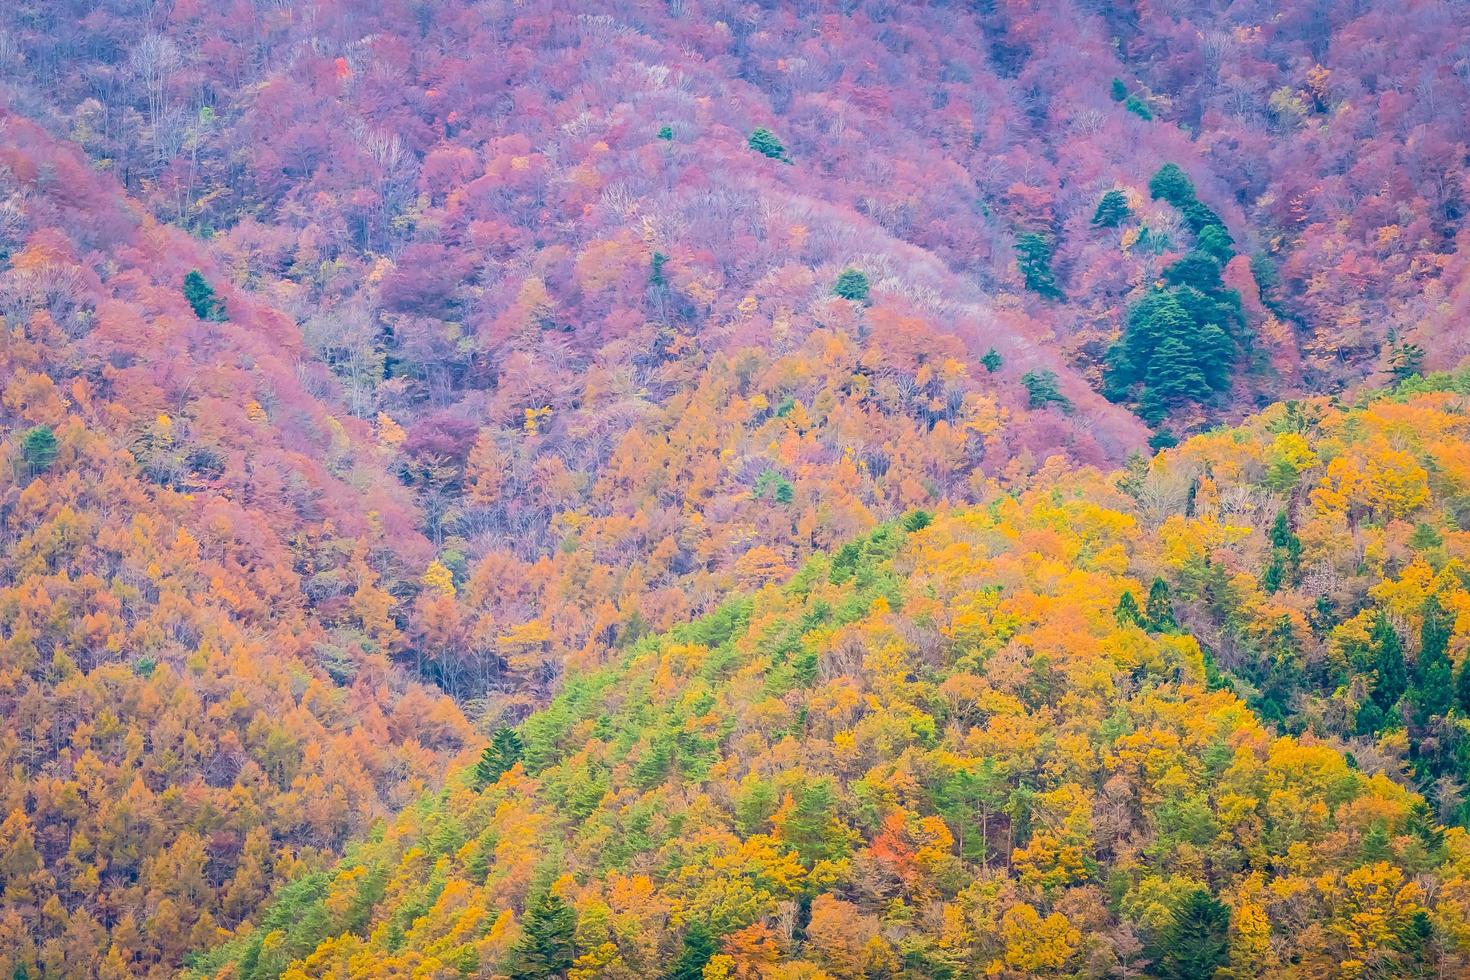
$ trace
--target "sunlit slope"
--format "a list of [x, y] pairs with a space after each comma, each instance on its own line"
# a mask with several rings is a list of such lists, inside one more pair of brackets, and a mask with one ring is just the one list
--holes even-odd
[[689, 626], [637, 643], [616, 666], [582, 677], [441, 793], [421, 800], [331, 872], [304, 877], [279, 895], [261, 930], [197, 961], [202, 972], [227, 976], [511, 975], [767, 977], [1118, 974], [1152, 961], [1160, 971], [1214, 963], [1245, 974], [1460, 969], [1470, 891], [1470, 839], [1438, 825], [1419, 797], [1382, 774], [1370, 775], [1315, 737], [1276, 737], [1234, 693], [1209, 685], [1199, 643], [1175, 626], [1170, 597], [1143, 572], [1155, 548], [1130, 499], [1094, 473], [1044, 477], [1032, 491], [930, 520], [919, 512], [805, 566], [786, 587], [769, 586]]

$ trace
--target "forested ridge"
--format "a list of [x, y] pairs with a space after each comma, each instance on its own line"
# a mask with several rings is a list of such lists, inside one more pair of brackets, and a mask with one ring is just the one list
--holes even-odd
[[785, 977], [1029, 975], [1452, 975], [1466, 968], [1467, 665], [1466, 194], [1470, 13], [1463, 1], [740, 3], [411, 0], [266, 2], [13, 0], [0, 10], [0, 966], [15, 976], [336, 975]]
[[496, 735], [480, 759], [352, 851], [336, 870], [295, 881], [256, 932], [195, 963], [202, 976], [367, 976], [456, 972], [517, 976], [782, 976], [1167, 975], [1430, 975], [1462, 971], [1470, 847], [1461, 819], [1468, 677], [1451, 684], [1451, 660], [1464, 660], [1465, 533], [1446, 527], [1470, 500], [1470, 472], [1421, 469], [1423, 454], [1466, 425], [1470, 380], [1462, 375], [1354, 409], [1297, 403], [1240, 429], [1193, 440], [1142, 467], [1109, 476], [1059, 467], [972, 510], [908, 514], [690, 625], [635, 643], [615, 666], [573, 678], [545, 710]]

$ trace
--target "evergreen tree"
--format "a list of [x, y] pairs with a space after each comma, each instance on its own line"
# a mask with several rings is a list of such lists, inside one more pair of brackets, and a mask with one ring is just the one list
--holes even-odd
[[859, 302], [866, 302], [869, 297], [869, 282], [864, 273], [857, 269], [846, 268], [839, 276], [832, 290], [834, 294], [844, 299]]
[[222, 322], [227, 319], [223, 304], [216, 295], [213, 289], [198, 270], [193, 270], [186, 275], [183, 281], [182, 292], [197, 317], [202, 320], [217, 322]]
[[1148, 627], [1154, 631], [1167, 632], [1177, 628], [1172, 607], [1172, 602], [1168, 585], [1162, 577], [1156, 577], [1150, 588], [1145, 610]]
[[524, 746], [520, 735], [512, 729], [503, 726], [493, 733], [490, 745], [485, 748], [474, 770], [476, 785], [480, 790], [493, 785], [522, 758]]
[[1167, 980], [1208, 980], [1228, 962], [1230, 913], [1228, 908], [1201, 887], [1192, 892], [1174, 912], [1171, 920], [1162, 932], [1157, 948], [1156, 975]]
[[1408, 683], [1407, 671], [1399, 638], [1386, 614], [1380, 610], [1375, 620], [1370, 636], [1370, 647], [1373, 653], [1376, 681], [1372, 695], [1372, 699], [1387, 721], [1392, 710], [1407, 689]]
[[53, 430], [48, 426], [37, 426], [27, 431], [22, 438], [21, 446], [23, 459], [32, 474], [37, 475], [48, 470], [55, 461], [58, 451], [57, 442]]
[[1026, 288], [1047, 299], [1060, 299], [1063, 295], [1057, 285], [1050, 264], [1053, 246], [1041, 235], [1030, 231], [1018, 236], [1015, 245], [1018, 263]]
[[1120, 78], [1114, 77], [1111, 82], [1110, 91], [1111, 96], [1114, 102], [1123, 102], [1128, 96], [1127, 86]]
[[522, 937], [511, 951], [508, 975], [514, 980], [540, 980], [565, 977], [575, 962], [575, 916], [573, 910], [548, 890], [528, 908], [522, 923]]
[[1198, 251], [1210, 256], [1223, 266], [1234, 256], [1234, 242], [1228, 231], [1220, 224], [1213, 224], [1202, 229], [1197, 236], [1196, 247]]
[[1461, 714], [1470, 718], [1470, 656], [1466, 656], [1456, 677], [1455, 692], [1455, 700]]
[[1049, 370], [1026, 372], [1021, 379], [1028, 392], [1028, 406], [1033, 409], [1038, 409], [1055, 402], [1065, 410], [1071, 409], [1071, 402], [1060, 392], [1057, 375]]
[[999, 370], [1003, 364], [1003, 360], [1001, 356], [994, 348], [990, 348], [982, 358], [980, 362], [984, 366], [988, 373], [994, 373]]
[[1151, 178], [1148, 186], [1152, 199], [1163, 200], [1181, 209], [1186, 205], [1195, 201], [1195, 191], [1191, 180], [1177, 164], [1167, 162]]
[[1121, 625], [1131, 625], [1144, 626], [1144, 617], [1131, 590], [1127, 590], [1122, 595], [1115, 609], [1115, 619]]
[[785, 159], [785, 148], [779, 139], [768, 129], [762, 127], [754, 130], [749, 136], [747, 141], [749, 148], [766, 156], [773, 159]]
[[1150, 121], [1154, 118], [1151, 110], [1146, 102], [1136, 94], [1128, 96], [1124, 103], [1124, 108], [1145, 121]]
[[1163, 404], [1171, 404], [1206, 398], [1210, 392], [1210, 387], [1194, 354], [1179, 337], [1169, 336], [1161, 342], [1150, 360], [1145, 382], [1149, 395]]
[[1412, 695], [1416, 721], [1424, 726], [1433, 718], [1445, 714], [1453, 702], [1454, 693], [1451, 662], [1448, 657], [1448, 646], [1452, 630], [1452, 624], [1436, 595], [1430, 595], [1423, 604], [1423, 622], [1421, 630], [1421, 646], [1414, 673], [1415, 689]]
[[660, 129], [657, 135], [660, 140], [671, 141], [674, 139], [674, 133], [671, 126], [667, 125], [663, 125]]
[[686, 929], [683, 939], [683, 947], [678, 957], [665, 975], [666, 980], [701, 980], [705, 966], [719, 950], [714, 936], [707, 925], [696, 920]]
[[1106, 192], [1100, 200], [1090, 223], [1096, 227], [1116, 227], [1130, 216], [1130, 211], [1125, 194], [1121, 190], [1113, 189]]
[[1163, 278], [1171, 285], [1190, 285], [1206, 294], [1222, 288], [1220, 263], [1211, 255], [1199, 250], [1189, 252], [1163, 270]]

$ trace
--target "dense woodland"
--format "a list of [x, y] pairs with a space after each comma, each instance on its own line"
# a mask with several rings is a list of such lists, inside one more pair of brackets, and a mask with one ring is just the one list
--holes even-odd
[[[1457, 822], [1470, 709], [1449, 677], [1468, 640], [1467, 533], [1445, 527], [1470, 504], [1470, 470], [1463, 468], [1470, 374], [1433, 391], [1383, 399], [1350, 411], [1315, 402], [1269, 413], [1249, 427], [1194, 440], [1145, 467], [1109, 478], [1058, 466], [974, 509], [911, 513], [804, 565], [785, 586], [768, 585], [666, 635], [637, 641], [612, 667], [572, 677], [549, 707], [495, 736], [482, 758], [349, 853], [335, 871], [295, 880], [255, 932], [195, 964], [206, 975], [316, 977], [475, 975], [602, 977], [887, 977], [1205, 975], [1457, 975], [1465, 970], [1470, 838]], [[1433, 478], [1419, 461], [1459, 437]], [[1429, 800], [1403, 784], [1438, 777]]]
[[1462, 0], [895, 3], [563, 2], [556, 0], [10, 0], [0, 11], [0, 964], [14, 976], [304, 975], [790, 977], [1028, 975], [1451, 975], [1470, 967], [1470, 670], [1467, 248], [1470, 10]]

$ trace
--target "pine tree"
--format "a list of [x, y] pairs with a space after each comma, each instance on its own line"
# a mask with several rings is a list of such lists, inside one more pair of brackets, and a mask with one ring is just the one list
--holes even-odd
[[990, 348], [980, 360], [980, 363], [984, 366], [988, 373], [994, 373], [999, 370], [1003, 364], [1003, 360], [1001, 356], [994, 348]]
[[1370, 636], [1370, 646], [1374, 654], [1374, 667], [1377, 678], [1371, 698], [1386, 719], [1407, 689], [1408, 682], [1407, 671], [1398, 636], [1386, 614], [1380, 610], [1375, 620]]
[[48, 426], [38, 426], [27, 431], [22, 438], [22, 455], [32, 475], [37, 475], [49, 469], [57, 457], [57, 442], [53, 430]]
[[701, 980], [705, 967], [718, 950], [716, 941], [708, 926], [696, 920], [688, 926], [683, 938], [683, 947], [678, 957], [665, 975], [666, 980]]
[[1154, 174], [1149, 183], [1150, 196], [1157, 201], [1161, 199], [1183, 210], [1185, 205], [1195, 201], [1195, 191], [1191, 180], [1177, 164], [1167, 163]]
[[1157, 946], [1156, 975], [1167, 980], [1208, 980], [1228, 961], [1230, 910], [1201, 887], [1193, 891], [1173, 914], [1172, 919], [1163, 931]]
[[1144, 625], [1144, 617], [1131, 590], [1123, 592], [1115, 609], [1115, 619], [1121, 625], [1135, 625], [1140, 627]]
[[1150, 121], [1154, 118], [1151, 110], [1146, 101], [1145, 101], [1136, 94], [1128, 96], [1124, 103], [1124, 108], [1145, 121]]
[[754, 130], [748, 137], [748, 146], [753, 150], [773, 159], [785, 159], [785, 147], [776, 136], [768, 129], [762, 127]]
[[1090, 223], [1096, 227], [1116, 227], [1129, 217], [1130, 211], [1125, 194], [1121, 190], [1113, 189], [1106, 192], [1100, 200]]
[[202, 320], [217, 322], [222, 322], [227, 319], [223, 304], [216, 295], [213, 289], [198, 270], [193, 270], [186, 275], [183, 281], [182, 292], [197, 317]]
[[1018, 263], [1026, 288], [1047, 299], [1061, 299], [1063, 294], [1056, 284], [1054, 273], [1051, 268], [1052, 245], [1041, 235], [1031, 231], [1018, 236], [1015, 245]]
[[1110, 89], [1110, 93], [1114, 102], [1123, 102], [1128, 96], [1128, 90], [1126, 85], [1120, 78], [1114, 77], [1111, 82]]
[[1210, 396], [1210, 386], [1193, 351], [1177, 336], [1169, 336], [1161, 342], [1151, 358], [1145, 380], [1148, 393], [1162, 404], [1174, 404], [1186, 401], [1197, 401]]
[[833, 287], [833, 293], [841, 298], [858, 302], [865, 302], [869, 297], [869, 283], [864, 273], [857, 269], [846, 268], [839, 276]]
[[1146, 604], [1146, 618], [1149, 628], [1155, 631], [1166, 632], [1178, 628], [1174, 617], [1169, 589], [1165, 580], [1161, 577], [1156, 577], [1151, 586]]
[[522, 937], [511, 951], [508, 975], [514, 980], [541, 980], [564, 977], [575, 963], [575, 913], [560, 899], [547, 890], [528, 908], [522, 924]]
[[1470, 717], [1470, 656], [1466, 656], [1456, 677], [1455, 693], [1456, 703], [1462, 716]]
[[1444, 714], [1449, 710], [1454, 697], [1452, 665], [1448, 657], [1448, 646], [1453, 626], [1436, 595], [1431, 595], [1424, 601], [1421, 634], [1421, 646], [1414, 673], [1415, 689], [1412, 695], [1416, 721], [1423, 726], [1433, 718]]
[[486, 747], [474, 770], [475, 779], [477, 788], [483, 789], [494, 784], [522, 758], [524, 747], [521, 737], [513, 729], [502, 727], [493, 733], [490, 745]]
[[1065, 411], [1072, 409], [1071, 402], [1061, 392], [1058, 385], [1058, 378], [1055, 372], [1047, 370], [1025, 372], [1020, 380], [1028, 392], [1028, 408], [1038, 409], [1055, 402]]

